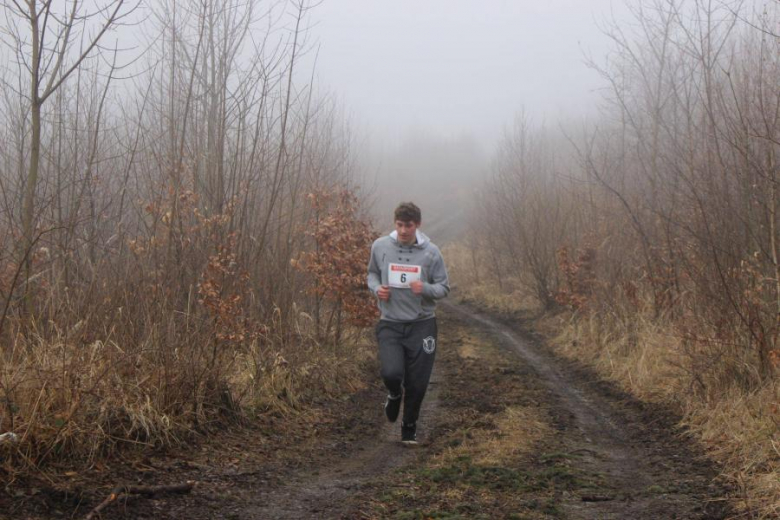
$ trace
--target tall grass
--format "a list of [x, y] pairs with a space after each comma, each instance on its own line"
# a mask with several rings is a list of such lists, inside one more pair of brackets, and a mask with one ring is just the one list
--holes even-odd
[[[92, 267], [91, 283], [63, 285], [55, 278], [37, 287], [34, 297], [39, 319], [16, 313], [6, 320], [0, 357], [0, 433], [14, 433], [1, 445], [3, 481], [12, 481], [17, 475], [42, 471], [54, 461], [86, 466], [126, 448], [159, 449], [179, 444], [228, 426], [247, 424], [257, 413], [286, 416], [363, 386], [365, 367], [371, 355], [362, 327], [353, 325], [353, 313], [346, 310], [338, 333], [322, 326], [320, 317], [332, 315], [341, 303], [325, 297], [315, 301], [311, 291], [315, 283], [309, 273], [292, 271], [296, 283], [282, 295], [291, 303], [286, 310], [261, 297], [263, 287], [252, 282], [252, 266], [242, 254], [240, 234], [230, 231], [230, 213], [203, 218], [194, 206], [179, 205], [180, 224], [162, 223], [155, 233], [119, 244]], [[353, 205], [347, 214], [336, 205], [320, 204], [317, 219], [341, 226], [364, 225]], [[370, 234], [344, 245], [341, 252], [363, 271], [370, 248]], [[340, 297], [366, 298], [364, 285], [342, 283]], [[314, 223], [300, 228], [303, 252], [316, 247], [304, 231], [318, 228]], [[365, 321], [373, 307], [363, 305], [360, 320]], [[164, 206], [149, 210], [166, 216], [171, 211]], [[330, 222], [336, 210], [341, 221]]]
[[[0, 383], [3, 411], [0, 415], [0, 431], [16, 433], [19, 440], [2, 444], [3, 468], [10, 479], [18, 472], [37, 471], [52, 462], [68, 460], [80, 466], [114, 454], [116, 450], [135, 446], [150, 450], [175, 445], [224, 427], [243, 423], [261, 413], [291, 414], [330, 397], [354, 390], [364, 383], [363, 370], [371, 351], [365, 342], [351, 341], [348, 348], [319, 340], [310, 316], [299, 311], [291, 323], [273, 322], [245, 342], [213, 344], [214, 330], [207, 325], [187, 328], [185, 315], [177, 319], [175, 311], [144, 330], [132, 330], [121, 334], [108, 330], [102, 338], [95, 334], [88, 340], [76, 330], [18, 333], [0, 366]], [[131, 342], [129, 332], [136, 332], [138, 339]]]

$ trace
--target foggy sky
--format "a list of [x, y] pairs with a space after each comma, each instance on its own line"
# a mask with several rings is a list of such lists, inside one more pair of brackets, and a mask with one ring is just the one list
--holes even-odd
[[554, 120], [591, 113], [602, 83], [584, 63], [584, 54], [591, 54], [601, 62], [610, 45], [597, 26], [624, 8], [621, 1], [609, 0], [375, 0], [326, 0], [311, 12], [311, 37], [319, 46], [316, 78], [320, 85], [335, 94], [356, 125], [368, 132], [374, 144], [396, 144], [412, 133], [427, 133], [442, 137], [472, 136], [489, 149], [522, 107], [536, 119]]

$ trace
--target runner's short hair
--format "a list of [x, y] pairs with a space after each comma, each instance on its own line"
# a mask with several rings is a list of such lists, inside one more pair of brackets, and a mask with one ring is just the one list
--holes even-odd
[[421, 221], [421, 211], [418, 206], [411, 202], [403, 202], [394, 210], [394, 218], [396, 221], [409, 222], [413, 222], [419, 225]]

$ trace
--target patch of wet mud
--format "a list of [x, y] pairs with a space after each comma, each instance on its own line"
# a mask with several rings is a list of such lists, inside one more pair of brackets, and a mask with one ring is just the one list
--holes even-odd
[[559, 507], [566, 519], [670, 519], [674, 518], [697, 519], [725, 518], [729, 511], [726, 499], [727, 490], [717, 483], [717, 470], [694, 443], [682, 435], [667, 412], [637, 401], [601, 381], [586, 368], [555, 358], [539, 340], [524, 332], [521, 327], [513, 327], [469, 307], [448, 305], [448, 311], [490, 334], [506, 348], [515, 352], [523, 363], [532, 368], [548, 389], [562, 453], [577, 455], [569, 463], [581, 473], [598, 476], [597, 486], [585, 485], [571, 493], [562, 495]]
[[375, 401], [376, 414], [382, 422], [375, 433], [352, 446], [348, 451], [334, 454], [331, 460], [320, 469], [294, 477], [293, 481], [279, 489], [258, 494], [260, 505], [246, 509], [238, 518], [246, 519], [271, 518], [279, 520], [309, 518], [337, 518], [343, 515], [345, 501], [371, 480], [410, 463], [424, 455], [424, 451], [430, 440], [429, 428], [438, 421], [440, 377], [438, 368], [434, 368], [427, 394], [422, 406], [418, 428], [419, 446], [409, 447], [400, 444], [400, 421], [391, 424], [385, 420], [380, 398]]

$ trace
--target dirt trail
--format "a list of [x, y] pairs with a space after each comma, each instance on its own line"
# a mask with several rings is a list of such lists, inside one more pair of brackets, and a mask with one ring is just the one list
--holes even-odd
[[[463, 306], [447, 305], [447, 310], [471, 324], [477, 324], [499, 338], [505, 346], [511, 349], [540, 376], [544, 384], [555, 398], [556, 412], [561, 415], [565, 434], [561, 436], [568, 453], [580, 454], [578, 465], [589, 472], [603, 477], [600, 487], [588, 496], [566, 496], [561, 505], [566, 518], [601, 519], [650, 518], [717, 518], [723, 515], [720, 496], [706, 497], [706, 491], [712, 480], [713, 471], [704, 460], [701, 469], [691, 465], [695, 460], [681, 460], [688, 454], [685, 443], [673, 437], [658, 421], [665, 417], [642, 417], [642, 410], [626, 405], [630, 398], [603, 384], [582, 369], [555, 358], [535, 340], [484, 314]], [[723, 491], [715, 488], [716, 495]]]
[[[534, 511], [527, 518], [608, 519], [722, 518], [725, 514], [721, 497], [723, 490], [713, 485], [714, 469], [681, 439], [673, 435], [671, 418], [651, 407], [647, 408], [601, 383], [588, 372], [553, 357], [539, 340], [466, 306], [444, 305], [444, 347], [460, 333], [480, 336], [509, 354], [509, 366], [463, 366], [464, 360], [451, 357], [439, 363], [422, 415], [428, 425], [437, 425], [420, 450], [409, 450], [399, 446], [397, 426], [384, 423], [376, 434], [357, 443], [326, 466], [300, 475], [282, 488], [259, 496], [265, 507], [249, 509], [236, 518], [326, 518], [423, 517], [439, 509], [436, 505], [426, 511], [425, 504], [434, 500], [419, 489], [429, 489], [439, 495], [440, 459], [449, 448], [457, 431], [479, 432], [482, 426], [487, 436], [493, 427], [490, 416], [512, 401], [499, 403], [501, 388], [511, 373], [520, 376], [530, 385], [525, 390], [554, 418], [555, 434], [538, 448], [546, 452], [541, 458], [527, 461], [523, 478], [538, 481], [543, 474], [542, 493], [552, 494], [549, 505], [537, 515]], [[486, 513], [470, 493], [451, 493], [461, 497], [457, 512], [441, 512], [446, 518], [512, 516], [511, 507]], [[473, 480], [473, 466], [460, 470], [456, 477], [478, 491], [486, 482]], [[524, 504], [534, 504], [538, 485], [507, 490], [507, 494], [528, 493]], [[452, 420], [464, 399], [472, 399], [470, 420]], [[565, 459], [564, 465], [550, 463], [558, 457]], [[441, 387], [447, 389], [446, 401], [441, 398]], [[501, 470], [518, 471], [508, 463]], [[387, 497], [389, 489], [399, 493]], [[488, 491], [497, 491], [488, 483]], [[550, 479], [548, 474], [561, 474]]]
[[463, 305], [444, 304], [440, 316], [440, 343], [435, 369], [419, 422], [421, 446], [415, 449], [401, 447], [399, 424], [387, 424], [381, 409], [384, 392], [373, 368], [367, 375], [369, 387], [344, 401], [328, 404], [312, 418], [274, 418], [185, 452], [123, 465], [109, 475], [84, 476], [81, 489], [70, 489], [61, 498], [47, 490], [48, 502], [14, 504], [10, 518], [81, 518], [117, 481], [156, 484], [193, 480], [198, 483], [190, 495], [129, 499], [106, 510], [101, 518], [210, 519], [409, 518], [642, 519], [717, 519], [727, 517], [726, 491], [714, 483], [718, 470], [701, 455], [701, 450], [677, 431], [675, 418], [664, 410], [632, 399], [576, 364], [556, 358], [542, 342], [524, 329], [522, 320], [503, 321]]
[[[283, 520], [309, 518], [337, 518], [342, 515], [345, 500], [364, 484], [377, 477], [388, 473], [395, 469], [411, 463], [423, 453], [417, 448], [408, 448], [400, 444], [400, 422], [393, 424], [383, 421], [375, 433], [353, 445], [346, 453], [334, 450], [331, 464], [296, 477], [282, 488], [259, 494], [257, 498], [261, 505], [249, 508], [236, 518], [258, 519], [265, 518]], [[420, 433], [419, 439], [422, 447], [427, 443], [425, 426], [436, 422], [438, 418], [440, 378], [436, 368], [432, 375], [430, 385], [421, 410]], [[377, 417], [382, 418], [381, 401], [377, 400], [375, 404]]]

